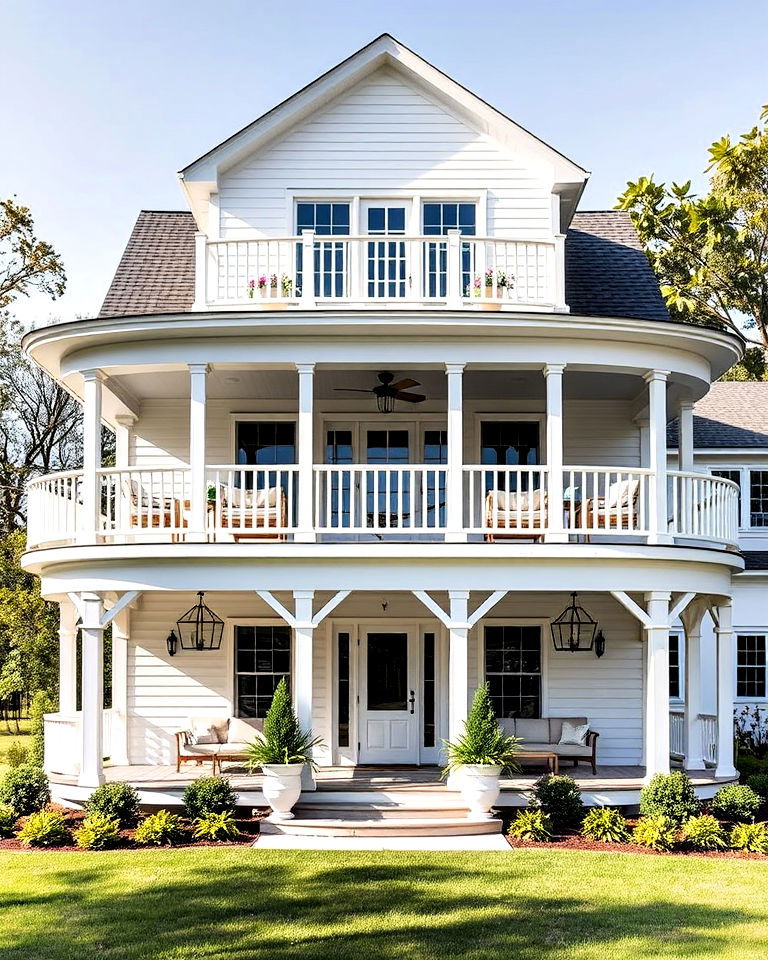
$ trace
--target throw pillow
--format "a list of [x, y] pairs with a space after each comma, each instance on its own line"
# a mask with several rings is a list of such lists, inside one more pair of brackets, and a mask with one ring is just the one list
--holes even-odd
[[218, 744], [220, 741], [213, 721], [209, 719], [195, 719], [190, 721], [190, 731], [193, 744]]
[[589, 731], [589, 724], [579, 725], [574, 724], [567, 720], [563, 720], [562, 731], [559, 743], [566, 744], [583, 746], [586, 742], [587, 735]]

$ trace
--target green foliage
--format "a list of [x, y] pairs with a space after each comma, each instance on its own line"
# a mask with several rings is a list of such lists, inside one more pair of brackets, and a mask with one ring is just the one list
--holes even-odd
[[761, 798], [764, 803], [768, 801], [768, 773], [758, 773], [751, 776], [747, 779], [746, 784], [749, 787]]
[[43, 847], [61, 846], [67, 844], [71, 838], [63, 815], [57, 811], [41, 810], [29, 815], [23, 824], [17, 835], [24, 846]]
[[583, 816], [583, 806], [579, 787], [572, 778], [566, 775], [545, 774], [536, 781], [532, 790], [531, 806], [541, 810], [549, 816], [554, 830], [559, 833], [578, 824]]
[[225, 812], [230, 812], [237, 806], [238, 796], [232, 789], [228, 780], [223, 777], [202, 777], [191, 782], [186, 788], [183, 795], [183, 802], [187, 815], [193, 820], [209, 814], [219, 814]]
[[9, 767], [13, 768], [28, 765], [29, 752], [27, 746], [18, 741], [14, 741], [8, 747], [5, 752], [4, 757], [5, 762]]
[[137, 822], [139, 816], [140, 802], [139, 795], [135, 788], [128, 784], [118, 783], [104, 783], [93, 792], [84, 806], [89, 814], [100, 814], [109, 818], [116, 819], [120, 827], [124, 828], [131, 827]]
[[7, 838], [13, 836], [18, 819], [18, 815], [14, 809], [8, 804], [4, 803], [0, 805], [0, 838]]
[[694, 849], [703, 851], [718, 850], [728, 847], [725, 832], [718, 821], [713, 815], [699, 815], [688, 819], [683, 825], [681, 833], [682, 839]]
[[551, 840], [552, 836], [552, 823], [548, 815], [540, 809], [527, 809], [519, 812], [509, 828], [509, 835], [518, 839], [529, 841], [544, 842]]
[[311, 731], [302, 731], [294, 711], [286, 681], [283, 677], [274, 692], [272, 702], [265, 719], [263, 731], [251, 745], [249, 751], [249, 765], [251, 769], [270, 764], [299, 764], [307, 762], [314, 766], [311, 754], [312, 748], [322, 743], [321, 738], [313, 738]]
[[51, 245], [38, 239], [34, 232], [34, 220], [28, 207], [16, 203], [14, 198], [0, 200], [0, 311], [20, 296], [27, 296], [34, 290], [44, 293], [55, 299], [63, 294], [66, 286], [66, 277], [61, 259]]
[[16, 811], [19, 816], [25, 816], [41, 810], [50, 801], [50, 793], [48, 779], [42, 771], [36, 768], [28, 766], [23, 766], [7, 771], [0, 781], [0, 802], [8, 804]]
[[617, 809], [603, 807], [596, 807], [589, 810], [582, 822], [581, 835], [585, 838], [590, 840], [617, 843], [629, 842], [630, 836], [626, 819]]
[[644, 816], [639, 819], [633, 831], [633, 839], [639, 844], [660, 851], [667, 851], [671, 850], [676, 840], [677, 824], [672, 818], [663, 814], [658, 814], [651, 816]]
[[730, 845], [733, 849], [759, 853], [768, 853], [768, 824], [760, 822], [761, 823], [739, 823], [733, 826], [729, 839]]
[[742, 782], [753, 775], [762, 774], [768, 775], [768, 758], [760, 758], [746, 754], [740, 750], [736, 762], [736, 766], [740, 774]]
[[641, 789], [640, 812], [643, 816], [653, 817], [664, 814], [678, 824], [698, 813], [700, 805], [691, 782], [687, 775], [680, 771], [674, 771], [669, 774], [657, 774]]
[[195, 839], [221, 842], [238, 839], [239, 833], [232, 811], [225, 811], [219, 812], [210, 812], [196, 818], [193, 834]]
[[30, 707], [31, 735], [28, 762], [32, 766], [42, 769], [44, 760], [44, 714], [55, 711], [55, 706], [49, 694], [43, 690], [37, 690], [33, 696]]
[[729, 369], [720, 379], [724, 381], [763, 381], [768, 379], [768, 366], [766, 362], [766, 353], [763, 347], [747, 347], [741, 361]]
[[763, 347], [768, 345], [768, 205], [764, 202], [768, 191], [768, 108], [763, 107], [758, 124], [734, 143], [726, 136], [710, 146], [710, 191], [701, 198], [692, 193], [690, 181], [683, 185], [656, 183], [651, 175], [628, 183], [625, 193], [618, 199], [618, 207], [629, 211], [660, 282], [663, 295], [673, 318], [739, 331], [742, 315], [747, 317], [747, 325], [757, 329]]
[[98, 812], [92, 812], [84, 819], [81, 826], [75, 833], [75, 842], [77, 846], [84, 849], [99, 850], [106, 849], [117, 845], [120, 840], [120, 824], [117, 818]]
[[463, 733], [456, 741], [444, 741], [448, 761], [443, 771], [444, 775], [465, 765], [490, 765], [502, 767], [502, 772], [513, 772], [519, 769], [516, 756], [519, 752], [519, 740], [506, 734], [498, 724], [490, 695], [488, 684], [484, 683], [476, 689]]
[[715, 795], [712, 804], [712, 810], [724, 819], [732, 821], [752, 821], [763, 802], [760, 796], [747, 785], [737, 784], [732, 784], [720, 788]]
[[141, 845], [170, 846], [178, 843], [183, 837], [180, 817], [164, 809], [145, 818], [136, 829], [134, 837], [137, 844]]

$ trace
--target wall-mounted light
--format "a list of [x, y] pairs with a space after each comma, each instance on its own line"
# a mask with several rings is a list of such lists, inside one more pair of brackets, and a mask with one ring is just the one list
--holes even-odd
[[168, 654], [172, 657], [176, 654], [178, 646], [178, 639], [174, 630], [172, 630], [169, 634], [166, 639], [166, 643]]

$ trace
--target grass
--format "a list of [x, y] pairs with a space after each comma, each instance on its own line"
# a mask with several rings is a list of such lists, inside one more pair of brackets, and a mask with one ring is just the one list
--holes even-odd
[[54, 852], [0, 853], [0, 957], [4, 960], [267, 960], [360, 960], [440, 960], [514, 957], [518, 960], [624, 960], [701, 958], [705, 960], [762, 960], [766, 955], [768, 864], [756, 861], [537, 850], [490, 853], [436, 853], [273, 851], [243, 848], [64, 854]]
[[9, 769], [5, 759], [5, 755], [8, 748], [12, 743], [19, 743], [25, 746], [29, 747], [31, 740], [29, 719], [23, 719], [19, 721], [19, 725], [21, 732], [17, 733], [15, 729], [16, 725], [14, 721], [9, 722], [11, 729], [3, 722], [0, 726], [0, 776]]

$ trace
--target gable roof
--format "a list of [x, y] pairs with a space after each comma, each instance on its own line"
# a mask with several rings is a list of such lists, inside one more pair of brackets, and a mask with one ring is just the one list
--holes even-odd
[[[748, 448], [768, 448], [768, 382], [721, 381], [713, 384], [709, 393], [694, 405], [694, 447], [708, 449], [743, 447]], [[676, 419], [668, 426], [668, 445], [677, 447], [678, 428]]]
[[[566, 299], [574, 315], [609, 316], [657, 320], [669, 320], [650, 265], [640, 246], [628, 214], [619, 210], [577, 213], [566, 237]], [[184, 211], [144, 211], [139, 215], [98, 317], [185, 312], [190, 311], [194, 300], [194, 241], [196, 226], [192, 213]]]

